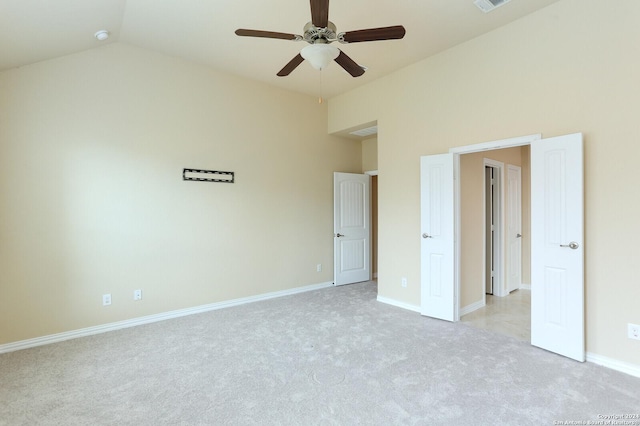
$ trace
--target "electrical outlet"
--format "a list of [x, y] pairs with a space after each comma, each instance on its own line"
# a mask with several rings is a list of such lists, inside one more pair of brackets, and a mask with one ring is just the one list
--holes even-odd
[[142, 299], [142, 293], [140, 289], [136, 290], [134, 290], [133, 299], [133, 300], [137, 301]]
[[406, 277], [402, 277], [401, 280], [401, 284], [403, 288], [406, 288], [407, 286], [407, 279]]
[[316, 269], [317, 272], [321, 272], [322, 270], [322, 264], [317, 264]]
[[628, 337], [631, 339], [640, 340], [640, 325], [633, 324], [629, 323], [628, 326]]
[[102, 297], [102, 302], [103, 306], [106, 306], [111, 305], [111, 294], [104, 294]]

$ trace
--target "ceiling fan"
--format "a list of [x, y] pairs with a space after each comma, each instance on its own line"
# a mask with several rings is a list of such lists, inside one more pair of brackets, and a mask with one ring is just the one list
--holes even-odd
[[313, 19], [304, 26], [303, 35], [248, 29], [239, 29], [235, 31], [235, 35], [242, 36], [281, 39], [295, 41], [307, 41], [308, 45], [276, 74], [281, 77], [289, 75], [292, 71], [306, 59], [310, 62], [313, 67], [320, 70], [325, 68], [331, 60], [335, 60], [338, 64], [354, 77], [363, 75], [365, 70], [337, 47], [329, 45], [336, 40], [343, 44], [371, 41], [401, 39], [405, 36], [405, 28], [401, 25], [336, 33], [336, 26], [328, 20], [329, 0], [310, 0], [311, 15]]

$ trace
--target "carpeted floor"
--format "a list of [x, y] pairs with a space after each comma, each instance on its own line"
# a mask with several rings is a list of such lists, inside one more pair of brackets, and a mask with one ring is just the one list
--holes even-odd
[[375, 282], [315, 291], [122, 330], [41, 347], [0, 355], [0, 425], [363, 425], [551, 425], [558, 421], [598, 421], [600, 416], [640, 413], [640, 379], [588, 363], [578, 363], [533, 347], [525, 342], [460, 323], [442, 322], [377, 302]]

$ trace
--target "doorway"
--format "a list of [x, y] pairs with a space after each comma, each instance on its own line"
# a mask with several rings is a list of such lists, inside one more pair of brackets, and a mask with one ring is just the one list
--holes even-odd
[[377, 171], [364, 172], [371, 176], [371, 259], [372, 263], [371, 267], [373, 280], [377, 280], [378, 272], [378, 172]]
[[[527, 186], [529, 181], [529, 145], [464, 154], [460, 156], [460, 205], [462, 246], [460, 260], [460, 314], [463, 321], [476, 321], [486, 328], [493, 328], [497, 331], [509, 330], [509, 334], [528, 339], [530, 332], [530, 295], [518, 293], [510, 297], [510, 293], [521, 289], [520, 271], [530, 271], [530, 257], [523, 259], [521, 255], [522, 250], [515, 250], [513, 241], [522, 243], [522, 234], [531, 234], [522, 231], [520, 218], [523, 207], [528, 210], [529, 189], [525, 191], [527, 200], [523, 199], [519, 185], [520, 181], [514, 178], [512, 170], [525, 170]], [[497, 322], [510, 323], [508, 327]], [[528, 237], [525, 244], [531, 244]]]
[[[583, 134], [576, 133], [542, 139], [540, 135], [532, 135], [450, 149], [448, 154], [421, 156], [421, 163], [421, 315], [458, 322], [464, 301], [461, 292], [461, 251], [474, 245], [464, 243], [469, 234], [461, 231], [465, 209], [461, 207], [461, 159], [464, 154], [482, 152], [500, 148], [530, 146], [530, 186], [531, 282], [535, 283], [531, 295], [531, 345], [580, 361], [585, 361], [584, 296], [584, 227]], [[479, 179], [481, 187], [478, 192], [482, 193], [483, 179]], [[480, 289], [483, 295], [485, 288], [483, 284]], [[480, 174], [484, 175], [484, 168], [480, 168]]]
[[334, 172], [334, 285], [341, 285], [377, 279], [378, 253], [378, 184], [378, 171], [367, 171], [363, 174], [342, 173]]
[[[518, 234], [527, 236], [523, 244], [530, 244], [529, 232], [524, 232], [515, 225], [510, 226], [510, 217], [519, 215], [510, 211], [514, 204], [526, 204], [523, 209], [528, 209], [528, 187], [525, 199], [518, 196], [517, 201], [512, 200], [511, 195], [519, 191], [509, 191], [508, 170], [511, 166], [524, 167], [525, 174], [529, 173], [529, 145], [461, 154], [459, 157], [459, 196], [460, 216], [459, 220], [460, 238], [459, 260], [460, 300], [459, 311], [461, 317], [486, 305], [488, 296], [505, 297], [510, 291], [521, 288], [520, 282], [512, 288], [508, 287], [507, 280], [513, 268], [512, 263], [527, 263], [526, 267], [519, 267], [518, 271], [530, 271], [530, 251], [526, 250], [527, 258], [512, 260], [509, 242]], [[525, 183], [529, 184], [528, 175]], [[524, 223], [529, 226], [529, 220]], [[509, 235], [513, 230], [515, 235]], [[524, 240], [518, 236], [519, 241]]]
[[344, 173], [334, 172], [334, 285], [344, 285], [358, 282], [369, 281], [371, 277], [371, 204], [370, 176], [364, 174]]
[[498, 212], [494, 205], [494, 176], [495, 172], [493, 167], [485, 166], [485, 216], [485, 294], [494, 295], [494, 282], [495, 266], [494, 259], [498, 257], [494, 251], [496, 246], [495, 231], [495, 214]]

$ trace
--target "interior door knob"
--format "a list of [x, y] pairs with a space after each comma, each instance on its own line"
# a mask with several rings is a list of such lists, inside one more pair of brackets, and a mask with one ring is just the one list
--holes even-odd
[[521, 238], [522, 236], [522, 235], [518, 233], [516, 236], [516, 238]]
[[560, 247], [566, 247], [570, 248], [574, 250], [578, 248], [579, 246], [579, 244], [573, 241], [566, 245], [562, 245], [561, 243]]
[[342, 237], [345, 235], [338, 233], [337, 232], [336, 237]]
[[422, 236], [422, 238], [433, 238], [433, 237], [427, 234], [428, 233], [423, 233]]

